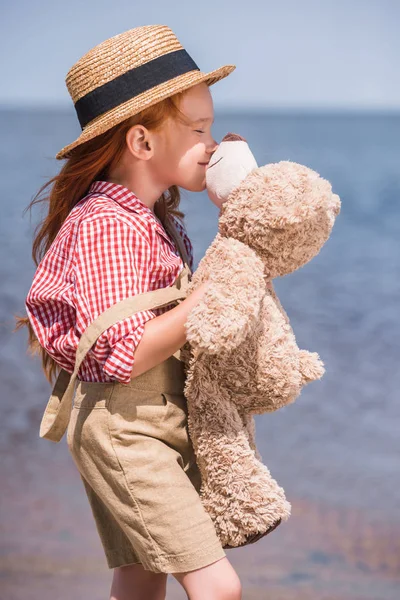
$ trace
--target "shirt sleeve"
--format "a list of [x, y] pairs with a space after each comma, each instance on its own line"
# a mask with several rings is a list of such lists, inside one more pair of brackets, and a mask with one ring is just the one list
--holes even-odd
[[[79, 227], [75, 255], [75, 286], [76, 304], [80, 309], [76, 316], [76, 326], [80, 333], [101, 313], [112, 305], [126, 298], [149, 290], [151, 274], [151, 246], [145, 232], [134, 228], [121, 217], [97, 215], [82, 222]], [[103, 333], [92, 348], [90, 354], [101, 366], [106, 375], [123, 383], [129, 383], [134, 362], [134, 352], [143, 335], [145, 323], [157, 315], [153, 310], [143, 310], [134, 314], [130, 317], [117, 322]]]
[[74, 304], [74, 286], [71, 256], [66, 252], [59, 252], [54, 243], [52, 247], [48, 250], [38, 266], [25, 302], [26, 310], [33, 329], [40, 344], [47, 352], [62, 368], [71, 373], [75, 362], [75, 351], [79, 340], [74, 327], [76, 310]]

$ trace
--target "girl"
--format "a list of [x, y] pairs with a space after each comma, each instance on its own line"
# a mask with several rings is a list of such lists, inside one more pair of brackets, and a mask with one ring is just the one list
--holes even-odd
[[[39, 201], [41, 192], [51, 184], [48, 213], [33, 243], [33, 256], [38, 266], [26, 302], [31, 345], [40, 350], [46, 374], [50, 380], [61, 367], [65, 376], [76, 369], [79, 378], [67, 432], [68, 447], [78, 468], [112, 575], [111, 600], [157, 600], [165, 598], [168, 572], [180, 582], [191, 600], [235, 600], [241, 597], [240, 580], [228, 560], [199, 497], [200, 479], [187, 428], [187, 409], [183, 395], [184, 377], [183, 364], [176, 355], [186, 340], [184, 327], [188, 314], [207, 288], [208, 282], [172, 304], [170, 293], [180, 289], [186, 271], [193, 268], [192, 246], [183, 224], [178, 186], [193, 191], [205, 190], [206, 166], [217, 146], [212, 136], [213, 108], [209, 86], [232, 73], [234, 64], [203, 74], [168, 27], [156, 25], [135, 28], [106, 40], [85, 54], [68, 72], [66, 81], [83, 131], [79, 138], [56, 154], [56, 159], [68, 159], [59, 173], [40, 189], [32, 204]], [[127, 316], [119, 312], [125, 298], [131, 297], [135, 309]], [[137, 294], [144, 294], [145, 304], [139, 305]], [[84, 360], [79, 368], [78, 353]]]

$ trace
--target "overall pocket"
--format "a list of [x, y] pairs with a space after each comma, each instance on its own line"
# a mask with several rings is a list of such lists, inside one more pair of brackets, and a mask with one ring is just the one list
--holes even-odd
[[73, 404], [67, 430], [67, 444], [69, 449], [72, 454], [77, 450], [86, 436], [96, 436], [96, 427], [97, 429], [96, 419], [102, 415], [102, 410], [105, 418], [108, 410], [108, 406], [114, 390], [115, 383], [87, 382], [79, 382], [73, 400]]
[[119, 439], [124, 438], [125, 443], [131, 434], [136, 434], [148, 435], [154, 437], [158, 437], [165, 426], [165, 422], [167, 418], [170, 406], [166, 395], [159, 391], [151, 390], [142, 390], [121, 384], [116, 384], [114, 391], [110, 399], [108, 408], [109, 414], [109, 427], [111, 436]]

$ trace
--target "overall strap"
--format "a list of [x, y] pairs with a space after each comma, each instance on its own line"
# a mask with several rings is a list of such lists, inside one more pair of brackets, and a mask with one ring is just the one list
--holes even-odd
[[76, 379], [81, 365], [90, 349], [95, 343], [102, 333], [117, 322], [126, 318], [139, 311], [148, 310], [161, 307], [176, 301], [182, 300], [186, 297], [191, 275], [187, 254], [182, 241], [174, 225], [169, 220], [168, 230], [176, 243], [184, 263], [184, 268], [171, 286], [142, 293], [125, 299], [111, 306], [98, 316], [87, 328], [82, 334], [77, 347], [74, 370], [71, 375], [63, 369], [60, 372], [42, 418], [39, 435], [54, 442], [60, 442], [67, 428], [69, 422]]

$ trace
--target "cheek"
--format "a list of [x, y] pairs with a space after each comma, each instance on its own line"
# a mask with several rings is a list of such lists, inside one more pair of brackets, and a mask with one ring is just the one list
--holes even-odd
[[181, 157], [179, 161], [179, 169], [182, 171], [188, 172], [192, 170], [193, 168], [193, 162], [187, 154]]
[[202, 160], [202, 157], [197, 146], [195, 146], [182, 153], [179, 162], [179, 168], [189, 169], [191, 171], [202, 168], [197, 163]]

